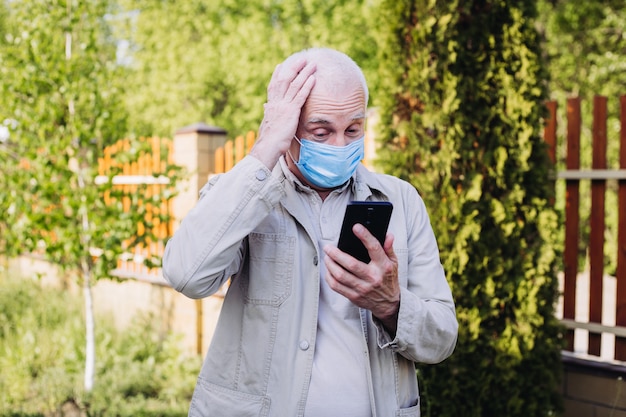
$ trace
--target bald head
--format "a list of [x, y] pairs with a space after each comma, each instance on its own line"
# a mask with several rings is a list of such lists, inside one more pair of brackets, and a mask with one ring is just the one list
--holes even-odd
[[315, 88], [330, 91], [340, 91], [345, 88], [356, 84], [361, 88], [365, 96], [365, 104], [367, 107], [368, 97], [368, 87], [363, 73], [360, 67], [347, 55], [334, 49], [326, 48], [310, 48], [295, 53], [286, 59], [284, 63], [289, 63], [296, 59], [303, 58], [308, 62], [312, 62], [316, 64], [317, 69], [315, 74], [316, 80], [316, 84]]

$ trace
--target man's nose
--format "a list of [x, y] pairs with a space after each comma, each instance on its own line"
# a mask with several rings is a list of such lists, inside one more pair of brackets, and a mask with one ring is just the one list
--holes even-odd
[[337, 146], [345, 146], [349, 144], [348, 138], [343, 134], [338, 134], [334, 136], [332, 143], [330, 143], [330, 145]]

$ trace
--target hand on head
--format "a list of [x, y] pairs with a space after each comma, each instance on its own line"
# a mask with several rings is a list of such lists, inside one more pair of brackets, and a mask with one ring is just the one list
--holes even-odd
[[280, 156], [286, 152], [290, 145], [298, 125], [301, 110], [315, 84], [315, 77], [316, 65], [303, 59], [287, 61], [277, 66], [273, 74], [267, 89], [268, 100], [264, 107], [264, 117], [259, 130], [259, 134], [251, 153], [270, 169], [274, 167]]
[[[280, 157], [288, 152], [287, 166], [300, 181], [314, 189], [324, 198], [332, 189], [345, 183], [354, 173], [363, 153], [363, 141], [368, 93], [365, 79], [361, 70], [353, 60], [341, 52], [326, 48], [311, 48], [293, 54], [275, 69], [267, 90], [268, 100], [265, 106], [264, 118], [259, 129], [259, 135], [251, 153], [269, 169], [273, 169]], [[310, 150], [308, 159], [300, 164], [300, 151], [303, 147]], [[296, 136], [301, 140], [294, 140]]]

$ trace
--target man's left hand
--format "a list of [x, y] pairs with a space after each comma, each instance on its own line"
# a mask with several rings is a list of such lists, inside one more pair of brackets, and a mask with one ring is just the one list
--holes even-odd
[[359, 307], [370, 310], [375, 317], [380, 320], [388, 331], [395, 334], [400, 303], [400, 291], [398, 279], [398, 261], [393, 249], [393, 235], [389, 232], [382, 247], [374, 236], [362, 225], [357, 224], [352, 228], [355, 235], [363, 242], [369, 253], [371, 260], [367, 265], [346, 253], [331, 245], [327, 245], [324, 249], [326, 255], [325, 262], [327, 269], [326, 280], [331, 289], [346, 297], [353, 303]]

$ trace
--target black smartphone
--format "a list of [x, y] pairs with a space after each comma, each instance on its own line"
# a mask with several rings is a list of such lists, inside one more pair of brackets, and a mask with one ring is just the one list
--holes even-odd
[[338, 248], [365, 263], [369, 263], [370, 259], [369, 253], [359, 238], [355, 236], [352, 230], [353, 225], [358, 223], [366, 227], [379, 242], [383, 245], [388, 227], [393, 207], [392, 203], [384, 201], [352, 201], [347, 205], [338, 242]]

